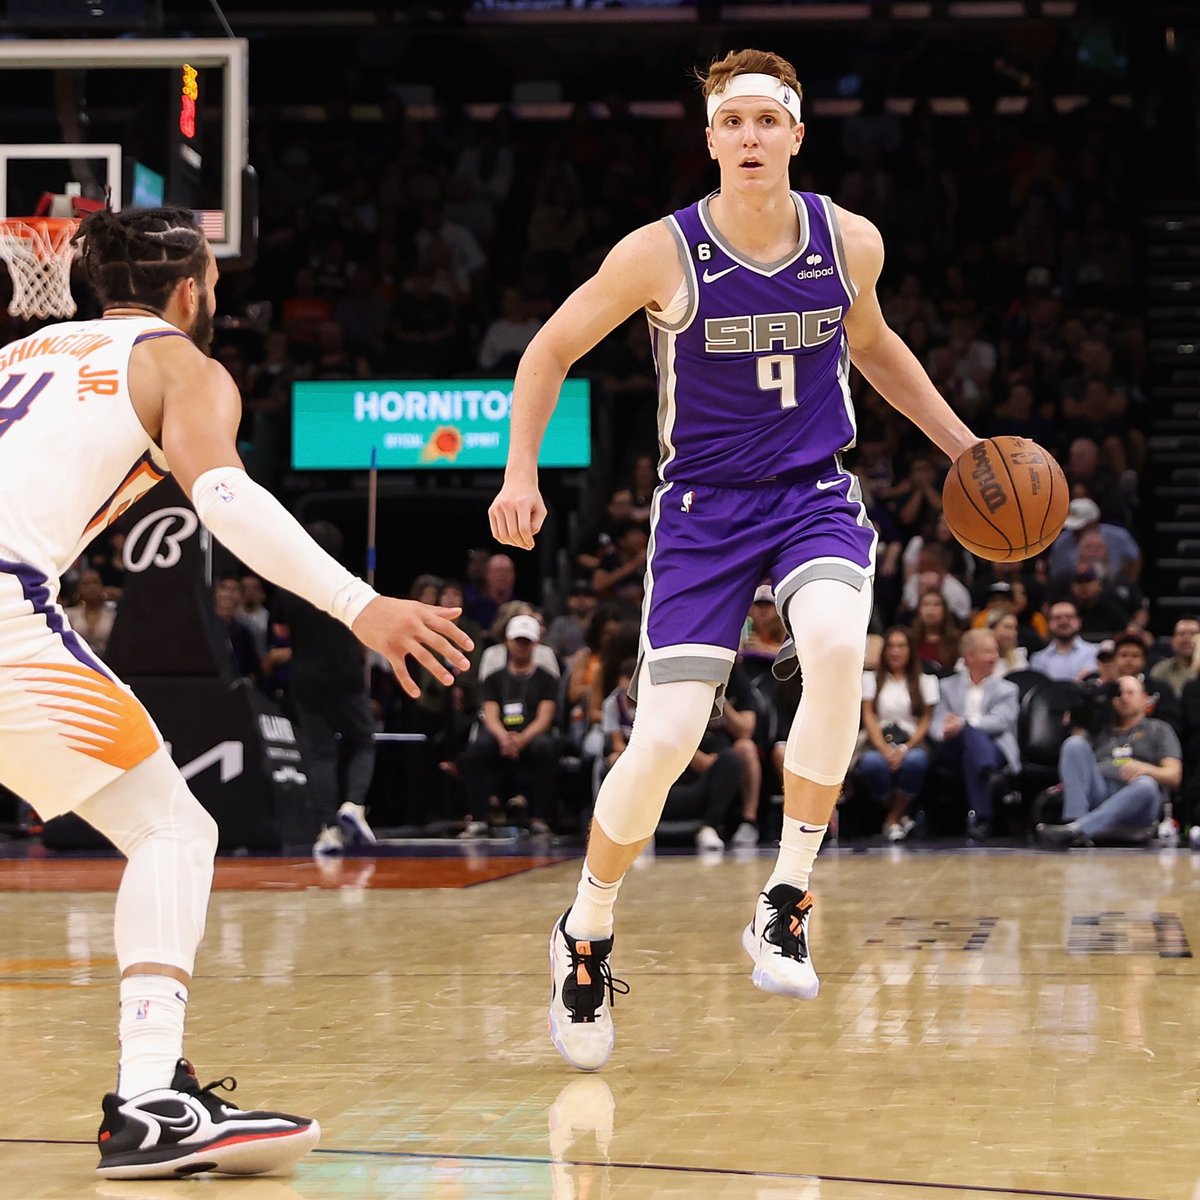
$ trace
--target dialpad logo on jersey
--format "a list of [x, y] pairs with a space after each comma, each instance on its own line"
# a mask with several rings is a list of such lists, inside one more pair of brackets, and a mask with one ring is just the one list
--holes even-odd
[[200, 525], [193, 510], [174, 506], [160, 509], [148, 515], [136, 524], [127, 537], [123, 550], [123, 564], [126, 571], [141, 573], [154, 566], [166, 569], [175, 566], [182, 557], [181, 544], [195, 533]]
[[681, 498], [681, 502], [680, 511], [687, 513], [691, 512], [695, 496], [694, 490], [688, 490]]
[[768, 353], [816, 348], [837, 337], [844, 310], [843, 305], [832, 308], [801, 313], [777, 313], [706, 319], [705, 324], [705, 348], [707, 352], [721, 354]]
[[816, 266], [820, 264], [824, 261], [822, 255], [818, 253], [813, 253], [808, 256], [805, 261], [808, 266]]

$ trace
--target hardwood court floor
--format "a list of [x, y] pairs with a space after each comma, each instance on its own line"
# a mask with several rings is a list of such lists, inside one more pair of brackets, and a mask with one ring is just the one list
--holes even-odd
[[551, 922], [572, 895], [578, 862], [559, 862], [466, 888], [384, 886], [397, 868], [352, 858], [299, 891], [270, 884], [280, 866], [263, 865], [264, 888], [216, 891], [192, 999], [187, 1049], [204, 1081], [232, 1072], [242, 1082], [234, 1100], [317, 1115], [324, 1128], [322, 1147], [286, 1179], [103, 1184], [92, 1173], [99, 1096], [113, 1081], [116, 1012], [110, 892], [65, 889], [108, 886], [61, 863], [63, 891], [8, 891], [0, 935], [0, 1196], [5, 1200], [116, 1197], [204, 1200], [491, 1200], [500, 1196], [537, 1200], [980, 1200], [1024, 1196], [1199, 1200], [1200, 990], [1189, 943], [1200, 939], [1200, 856], [1185, 851], [825, 853], [815, 877], [814, 955], [823, 981], [820, 999], [804, 1005], [753, 989], [737, 937], [773, 859], [662, 857], [629, 875], [621, 893], [615, 968], [634, 990], [616, 1003], [617, 1051], [603, 1073], [585, 1077], [565, 1067], [545, 1033], [546, 943]]

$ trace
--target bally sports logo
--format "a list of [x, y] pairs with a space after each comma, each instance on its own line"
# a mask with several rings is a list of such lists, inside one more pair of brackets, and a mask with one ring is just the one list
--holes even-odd
[[1008, 503], [1008, 496], [998, 480], [990, 459], [987, 442], [980, 442], [972, 448], [972, 457], [974, 464], [972, 478], [977, 482], [981, 496], [988, 508], [989, 512], [993, 513]]
[[200, 529], [198, 520], [193, 510], [177, 506], [163, 507], [147, 515], [130, 530], [123, 547], [123, 563], [125, 570], [135, 573], [144, 572], [153, 566], [165, 569], [175, 566], [182, 558], [182, 544]]

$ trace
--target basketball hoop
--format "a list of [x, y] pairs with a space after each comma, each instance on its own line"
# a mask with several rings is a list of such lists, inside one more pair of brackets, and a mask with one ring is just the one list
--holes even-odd
[[39, 217], [0, 219], [0, 257], [7, 262], [13, 285], [13, 297], [8, 309], [11, 315], [28, 318], [69, 317], [75, 313], [76, 305], [70, 291], [70, 271], [76, 248], [70, 241], [79, 225], [79, 218]]

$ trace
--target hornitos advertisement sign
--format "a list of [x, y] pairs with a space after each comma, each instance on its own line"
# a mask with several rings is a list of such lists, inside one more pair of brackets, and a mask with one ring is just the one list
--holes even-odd
[[[298, 381], [293, 384], [293, 468], [298, 469], [365, 469], [371, 465], [373, 451], [379, 468], [503, 468], [507, 459], [513, 380], [508, 380]], [[546, 467], [584, 467], [590, 465], [590, 386], [587, 380], [567, 379], [542, 443], [539, 465]]]

